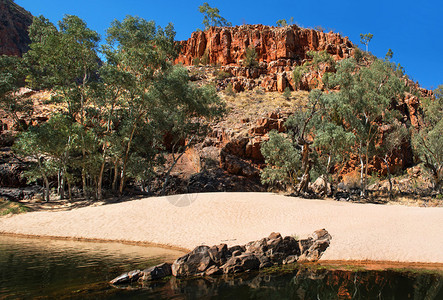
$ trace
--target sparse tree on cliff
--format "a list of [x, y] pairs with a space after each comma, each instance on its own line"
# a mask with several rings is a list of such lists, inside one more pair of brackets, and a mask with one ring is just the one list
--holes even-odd
[[422, 162], [424, 167], [430, 171], [434, 185], [434, 190], [441, 193], [442, 192], [443, 172], [443, 84], [434, 91], [435, 99], [424, 99], [422, 103], [424, 111], [423, 121], [424, 125], [420, 127], [418, 131], [413, 132], [413, 138], [412, 140], [414, 149], [417, 155]]
[[365, 45], [366, 49], [366, 52], [368, 52], [368, 46], [373, 37], [373, 34], [369, 33], [365, 34], [360, 34], [360, 40], [361, 44]]
[[278, 27], [283, 27], [288, 26], [288, 24], [286, 20], [284, 19], [279, 19], [276, 23]]
[[385, 56], [385, 60], [389, 61], [390, 60], [393, 58], [394, 54], [392, 50], [392, 49], [389, 48]]
[[288, 22], [286, 19], [281, 19], [276, 22], [276, 23], [278, 27], [283, 27], [291, 25], [295, 24], [294, 23], [294, 18], [292, 17], [291, 16]]
[[246, 50], [245, 54], [245, 58], [243, 62], [243, 66], [247, 68], [253, 68], [258, 66], [257, 55], [256, 49], [252, 47], [248, 47]]
[[208, 3], [206, 2], [199, 6], [199, 12], [203, 14], [204, 16], [203, 23], [205, 31], [211, 27], [219, 27], [232, 26], [232, 23], [228, 22], [225, 18], [221, 17], [219, 9], [214, 7], [214, 8], [210, 7]]

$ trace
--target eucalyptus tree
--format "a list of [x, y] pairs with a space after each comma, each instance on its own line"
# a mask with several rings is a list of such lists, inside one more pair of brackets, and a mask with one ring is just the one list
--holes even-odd
[[35, 18], [29, 29], [31, 42], [30, 49], [24, 57], [29, 67], [28, 81], [31, 86], [52, 88], [54, 92], [53, 100], [66, 104], [67, 112], [73, 120], [77, 120], [82, 128], [79, 142], [81, 146], [82, 158], [79, 162], [82, 170], [82, 180], [83, 192], [87, 194], [87, 163], [89, 159], [88, 145], [86, 141], [86, 109], [88, 105], [88, 91], [92, 80], [95, 76], [99, 67], [99, 59], [96, 52], [100, 38], [96, 32], [88, 28], [85, 22], [76, 16], [70, 15], [65, 15], [58, 25], [58, 29], [47, 19], [42, 16]]
[[409, 136], [409, 132], [404, 124], [400, 123], [398, 119], [391, 119], [387, 123], [380, 126], [380, 130], [383, 131], [382, 135], [382, 139], [375, 147], [376, 152], [385, 164], [388, 179], [389, 187], [389, 199], [393, 199], [392, 187], [393, 189], [392, 178], [392, 173], [390, 169], [390, 161], [394, 155], [395, 151], [399, 149]]
[[24, 85], [24, 79], [25, 77], [23, 60], [19, 57], [2, 55], [0, 57], [0, 109], [4, 110], [14, 122], [17, 128], [23, 130], [25, 129], [20, 121], [18, 113], [28, 111], [32, 109], [32, 105], [18, 94], [20, 88]]
[[443, 178], [443, 85], [440, 85], [434, 92], [435, 99], [423, 99], [422, 103], [423, 109], [423, 125], [417, 130], [413, 131], [412, 143], [416, 154], [423, 163], [424, 167], [429, 170], [432, 176], [434, 186], [434, 190], [441, 193]]
[[71, 191], [71, 186], [75, 179], [71, 172], [75, 170], [75, 166], [81, 158], [81, 150], [79, 141], [81, 137], [80, 133], [82, 130], [80, 124], [74, 121], [69, 115], [63, 114], [55, 114], [47, 122], [39, 126], [28, 128], [30, 129], [20, 135], [14, 145], [14, 149], [20, 154], [34, 158], [36, 163], [25, 174], [30, 181], [35, 181], [40, 175], [43, 179], [45, 187], [45, 200], [49, 201], [49, 177], [59, 174], [58, 185], [58, 191], [61, 200], [65, 198], [65, 190], [67, 184], [68, 188], [69, 198], [72, 198]]
[[[186, 125], [196, 118], [211, 118], [221, 105], [214, 89], [196, 87], [190, 82], [187, 70], [180, 66], [175, 66], [173, 63], [178, 54], [178, 48], [174, 40], [175, 32], [171, 23], [163, 29], [156, 26], [154, 22], [135, 17], [128, 16], [122, 22], [115, 20], [108, 30], [107, 45], [104, 52], [108, 56], [107, 64], [119, 72], [120, 76], [126, 80], [109, 82], [109, 87], [114, 90], [121, 89], [121, 94], [117, 114], [121, 116], [119, 123], [114, 133], [112, 148], [116, 158], [115, 168], [119, 169], [119, 188], [119, 194], [123, 192], [128, 171], [133, 175], [139, 167], [133, 158], [145, 151], [137, 150], [136, 139], [144, 139], [145, 143], [149, 142], [151, 151], [143, 154], [153, 158], [144, 161], [153, 161], [161, 147], [161, 141], [166, 133], [180, 133], [182, 138], [193, 133]], [[176, 130], [179, 126], [183, 130]]]
[[369, 33], [365, 34], [360, 34], [360, 43], [364, 45], [365, 45], [366, 49], [366, 52], [368, 52], [368, 46], [373, 37], [373, 34]]
[[358, 151], [361, 169], [360, 173], [362, 194], [364, 197], [366, 194], [368, 168], [370, 156], [373, 155], [374, 143], [381, 139], [380, 125], [393, 119], [391, 115], [395, 113], [391, 106], [392, 102], [400, 96], [404, 90], [404, 85], [399, 77], [395, 68], [391, 63], [377, 59], [368, 67], [359, 67], [353, 58], [349, 58], [341, 61], [338, 65], [336, 74], [332, 76], [330, 81], [333, 86], [339, 86], [340, 90], [335, 93], [329, 93], [327, 96], [331, 101], [336, 103], [337, 110], [346, 124], [348, 131], [354, 134], [356, 145], [355, 147]]
[[203, 14], [204, 16], [203, 23], [205, 31], [206, 30], [214, 26], [224, 27], [225, 26], [232, 26], [232, 23], [228, 22], [225, 18], [221, 17], [219, 9], [215, 7], [210, 7], [208, 3], [206, 2], [199, 6], [199, 12]]

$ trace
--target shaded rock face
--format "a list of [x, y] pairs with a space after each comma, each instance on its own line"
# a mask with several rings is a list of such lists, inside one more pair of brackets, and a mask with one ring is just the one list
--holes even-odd
[[29, 49], [30, 40], [28, 34], [28, 28], [32, 23], [32, 15], [27, 11], [10, 0], [0, 0], [0, 55], [9, 55], [20, 56]]

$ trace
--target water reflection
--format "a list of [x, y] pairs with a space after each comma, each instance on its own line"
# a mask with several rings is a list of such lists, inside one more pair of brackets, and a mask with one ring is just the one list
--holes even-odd
[[422, 273], [383, 271], [352, 271], [317, 269], [300, 266], [271, 272], [267, 271], [249, 273], [236, 276], [222, 276], [210, 278], [182, 279], [172, 278], [167, 280], [116, 288], [109, 285], [108, 281], [125, 271], [137, 268], [141, 269], [165, 261], [171, 261], [184, 253], [167, 249], [107, 243], [74, 242], [61, 240], [37, 239], [25, 239], [0, 235], [0, 299], [32, 298], [71, 299], [247, 299], [425, 299], [443, 299], [443, 276], [439, 273]]
[[299, 268], [284, 274], [249, 273], [238, 276], [223, 276], [216, 278], [201, 278], [189, 280], [181, 280], [173, 278], [166, 282], [156, 282], [139, 286], [139, 290], [134, 290], [135, 286], [129, 287], [125, 294], [120, 291], [113, 295], [107, 295], [111, 298], [118, 299], [125, 297], [139, 297], [158, 299], [287, 299], [443, 299], [443, 279], [441, 275], [436, 274], [387, 271], [366, 271], [316, 270], [300, 266]]
[[45, 239], [29, 239], [0, 235], [0, 299], [4, 297], [17, 298], [43, 296], [49, 296], [56, 294], [67, 294], [73, 291], [84, 289], [85, 285], [100, 283], [104, 283], [123, 272], [132, 268], [145, 268], [166, 261], [171, 261], [184, 254], [181, 252], [162, 248], [127, 245], [116, 243], [98, 243]]

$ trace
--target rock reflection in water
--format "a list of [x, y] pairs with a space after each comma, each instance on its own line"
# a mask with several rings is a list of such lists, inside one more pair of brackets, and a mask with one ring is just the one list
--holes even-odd
[[206, 277], [191, 279], [178, 279], [174, 277], [169, 280], [147, 283], [138, 286], [140, 295], [152, 296], [159, 299], [178, 298], [196, 299], [209, 298], [240, 299], [244, 298], [255, 299], [396, 299], [443, 299], [443, 277], [436, 273], [421, 273], [386, 271], [359, 271], [327, 270], [323, 269], [315, 270], [300, 266], [299, 268], [284, 274], [251, 273], [233, 276]]

